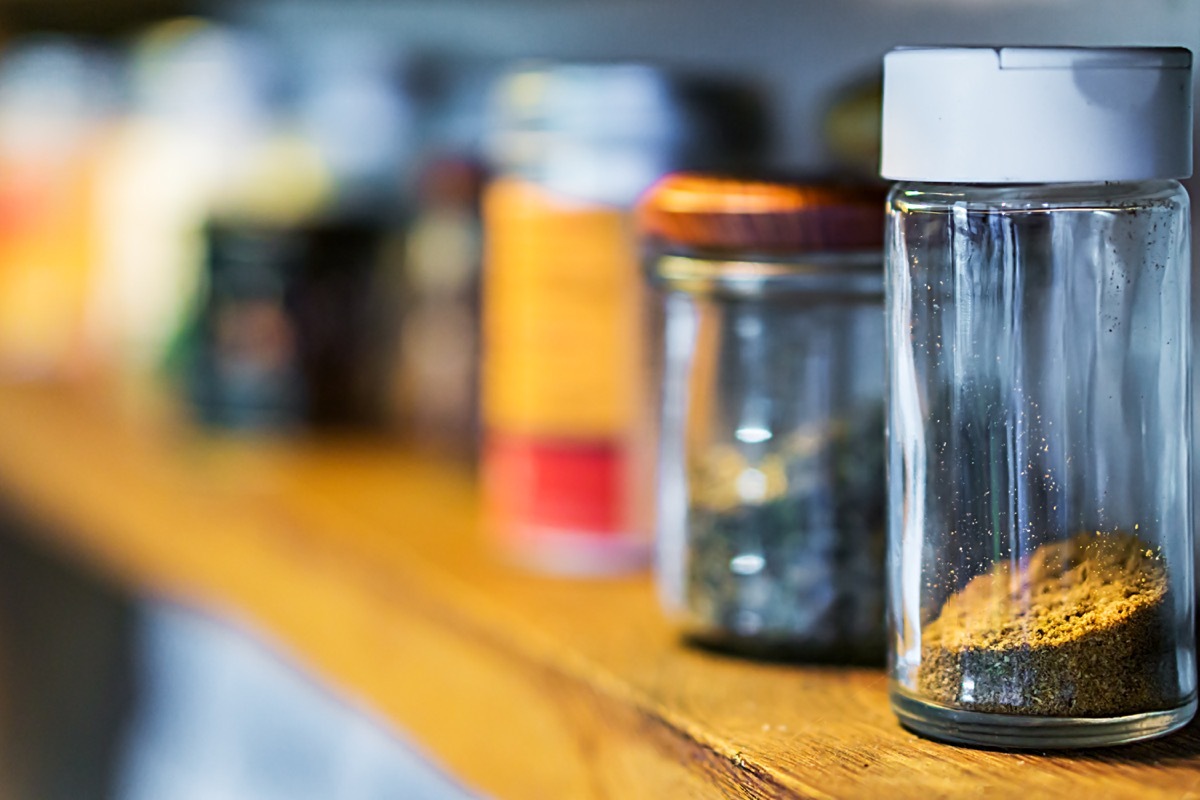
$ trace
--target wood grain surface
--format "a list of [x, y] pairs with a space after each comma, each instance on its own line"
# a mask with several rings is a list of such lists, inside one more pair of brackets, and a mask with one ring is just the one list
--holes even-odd
[[0, 388], [0, 495], [10, 507], [39, 521], [37, 536], [64, 556], [135, 589], [219, 609], [273, 638], [316, 673], [412, 735], [468, 785], [490, 796], [509, 798], [1043, 797], [1200, 797], [1200, 730], [1195, 725], [1165, 740], [1122, 748], [1052, 755], [971, 750], [929, 742], [898, 727], [888, 707], [882, 672], [755, 663], [686, 648], [660, 616], [648, 577], [582, 582], [533, 577], [500, 565], [481, 544], [475, 485], [465, 470], [398, 451], [394, 444], [349, 439], [299, 442], [207, 436], [184, 423], [156, 395], [107, 389]]

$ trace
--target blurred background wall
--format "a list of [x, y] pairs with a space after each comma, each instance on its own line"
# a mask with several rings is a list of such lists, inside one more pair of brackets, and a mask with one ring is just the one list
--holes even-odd
[[846, 83], [877, 74], [882, 53], [899, 44], [1179, 45], [1200, 46], [1200, 9], [1186, 0], [1155, 0], [1134, 4], [1113, 0], [903, 0], [843, 0], [757, 0], [745, 3], [699, 0], [419, 0], [324, 2], [320, 0], [267, 0], [226, 5], [230, 15], [274, 31], [300, 47], [318, 31], [372, 31], [408, 54], [439, 53], [456, 58], [498, 60], [527, 57], [649, 60], [680, 68], [732, 75], [754, 82], [767, 93], [775, 124], [774, 157], [782, 164], [809, 167], [826, 165], [817, 121]]

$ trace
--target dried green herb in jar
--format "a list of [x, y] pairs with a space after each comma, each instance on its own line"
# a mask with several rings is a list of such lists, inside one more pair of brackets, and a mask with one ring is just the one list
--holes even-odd
[[730, 447], [714, 450], [692, 470], [693, 497], [689, 512], [689, 556], [687, 564], [687, 601], [694, 640], [764, 656], [847, 662], [878, 663], [884, 651], [882, 413], [867, 413], [853, 424], [840, 420], [824, 430], [808, 430], [792, 435], [781, 449], [752, 464]]
[[973, 711], [1044, 716], [1109, 717], [1170, 708], [1175, 704], [1177, 682], [1172, 649], [1166, 639], [1168, 583], [1161, 555], [1136, 536], [1120, 532], [1090, 532], [1039, 547], [1014, 568], [1009, 561], [1000, 562], [991, 572], [979, 575], [945, 603], [938, 618], [924, 628], [917, 682], [920, 693], [932, 701]]

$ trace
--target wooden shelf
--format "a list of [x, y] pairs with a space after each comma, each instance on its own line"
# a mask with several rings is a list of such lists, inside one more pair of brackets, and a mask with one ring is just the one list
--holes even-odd
[[466, 783], [492, 796], [516, 798], [847, 797], [1035, 796], [1077, 794], [1137, 798], [1200, 795], [1200, 733], [1195, 726], [1160, 742], [1072, 755], [1009, 754], [956, 748], [923, 740], [898, 727], [888, 707], [882, 672], [758, 664], [687, 649], [661, 618], [647, 577], [580, 583], [529, 577], [492, 562], [478, 541], [475, 487], [464, 471], [393, 451], [386, 444], [347, 440], [299, 443], [207, 437], [175, 419], [167, 406], [143, 395], [111, 392], [0, 388], [0, 491], [11, 512], [32, 517], [44, 545], [128, 587], [221, 609], [267, 633], [323, 677], [407, 731]]

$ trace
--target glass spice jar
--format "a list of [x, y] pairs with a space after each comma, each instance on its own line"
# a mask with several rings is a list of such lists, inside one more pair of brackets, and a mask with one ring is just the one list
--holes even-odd
[[904, 725], [932, 737], [972, 745], [1042, 748], [1112, 745], [1161, 735], [1188, 723], [1196, 709], [1189, 467], [1189, 231], [1187, 195], [1175, 179], [1191, 174], [1190, 52], [1178, 49], [971, 48], [898, 50], [886, 56], [882, 174], [897, 181], [888, 205], [889, 545], [892, 705]]
[[884, 646], [883, 422], [882, 191], [860, 187], [754, 182], [684, 173], [663, 178], [642, 200], [638, 218], [648, 253], [648, 278], [662, 296], [661, 402], [657, 545], [658, 581], [664, 604], [694, 642], [758, 656], [840, 662], [882, 661]]

